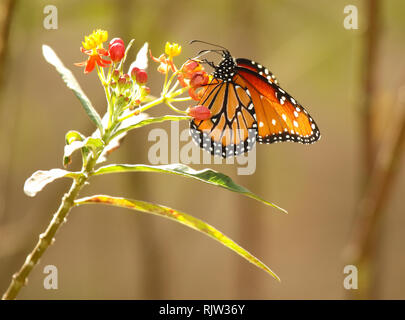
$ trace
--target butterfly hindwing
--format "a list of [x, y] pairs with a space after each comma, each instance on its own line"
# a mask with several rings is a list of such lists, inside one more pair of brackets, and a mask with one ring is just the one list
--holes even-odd
[[[205, 87], [199, 104], [205, 106], [210, 109], [212, 115], [210, 119], [206, 120], [192, 120], [190, 126], [192, 138], [199, 146], [214, 155], [225, 157], [238, 155], [247, 152], [252, 149], [256, 140], [257, 126], [254, 109], [250, 95], [247, 92], [245, 83], [241, 78], [238, 84], [231, 82], [222, 82], [215, 79]], [[240, 78], [236, 75], [236, 79]]]

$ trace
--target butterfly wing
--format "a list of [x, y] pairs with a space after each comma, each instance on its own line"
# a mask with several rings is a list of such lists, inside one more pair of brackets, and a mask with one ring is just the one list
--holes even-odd
[[278, 84], [278, 81], [272, 72], [261, 64], [251, 60], [243, 58], [239, 58], [235, 60], [238, 67], [248, 69], [266, 78], [270, 82]]
[[257, 126], [256, 118], [251, 97], [248, 93], [245, 81], [236, 74], [231, 82], [225, 82], [214, 78], [211, 83], [205, 87], [199, 105], [203, 105], [210, 109], [212, 115], [210, 119], [206, 120], [197, 120], [193, 119], [190, 124], [191, 135], [193, 140], [202, 148], [214, 155], [225, 157], [238, 155], [247, 152], [252, 149], [256, 140]]
[[261, 143], [272, 143], [286, 141], [291, 141], [306, 144], [313, 143], [320, 139], [320, 132], [315, 122], [305, 109], [290, 95], [286, 92], [274, 82], [252, 70], [253, 68], [237, 67], [237, 73], [245, 82], [253, 103], [256, 114], [258, 129], [257, 141]]

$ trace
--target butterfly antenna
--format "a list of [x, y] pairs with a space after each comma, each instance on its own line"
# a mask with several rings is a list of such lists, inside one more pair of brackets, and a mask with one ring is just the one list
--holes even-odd
[[197, 43], [201, 43], [217, 47], [227, 51], [229, 50], [224, 47], [216, 44], [215, 44], [199, 40], [193, 40], [188, 43], [190, 44]]
[[199, 57], [206, 54], [207, 53], [213, 52], [221, 55], [223, 51], [224, 50], [203, 50], [199, 52], [197, 57]]

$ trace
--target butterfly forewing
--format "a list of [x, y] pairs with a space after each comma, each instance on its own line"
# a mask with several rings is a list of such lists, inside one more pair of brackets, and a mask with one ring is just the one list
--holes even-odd
[[278, 81], [272, 72], [261, 64], [254, 61], [243, 58], [239, 58], [235, 60], [238, 67], [245, 68], [251, 70], [260, 75], [264, 77], [269, 81], [278, 84]]
[[320, 137], [320, 132], [315, 122], [305, 109], [291, 96], [276, 84], [248, 69], [240, 67], [238, 73], [242, 79], [244, 79], [251, 96], [256, 113], [258, 126], [258, 132], [257, 141], [263, 143], [270, 143], [282, 141], [292, 141], [307, 144], [316, 142]]

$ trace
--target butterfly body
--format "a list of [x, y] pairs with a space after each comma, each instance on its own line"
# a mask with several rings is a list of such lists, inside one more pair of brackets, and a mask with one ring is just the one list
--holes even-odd
[[221, 50], [223, 60], [216, 66], [210, 63], [214, 68], [212, 81], [205, 86], [199, 104], [205, 106], [210, 109], [212, 115], [210, 119], [204, 120], [192, 120], [190, 126], [192, 138], [199, 146], [214, 155], [225, 157], [235, 156], [251, 151], [256, 141], [262, 143], [273, 143], [289, 141], [305, 144], [311, 144], [320, 139], [320, 132], [315, 122], [305, 109], [290, 95], [280, 87], [276, 78], [267, 68], [257, 62], [242, 58], [236, 59], [232, 57], [228, 50]]

